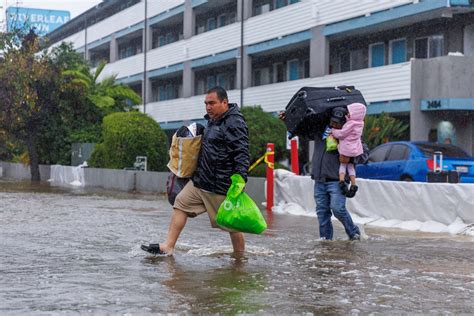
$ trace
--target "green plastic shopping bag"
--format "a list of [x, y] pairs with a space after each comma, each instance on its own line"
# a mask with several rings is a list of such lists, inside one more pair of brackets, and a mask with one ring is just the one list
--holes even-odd
[[266, 223], [258, 207], [248, 194], [242, 191], [245, 185], [244, 179], [239, 174], [235, 174], [231, 177], [232, 181], [232, 184], [227, 193], [226, 199], [224, 201], [219, 207], [216, 219], [217, 224], [222, 227], [242, 232], [258, 234], [262, 233], [267, 227]]
[[338, 144], [337, 140], [334, 136], [330, 135], [326, 138], [326, 151], [332, 151], [337, 150], [337, 146]]

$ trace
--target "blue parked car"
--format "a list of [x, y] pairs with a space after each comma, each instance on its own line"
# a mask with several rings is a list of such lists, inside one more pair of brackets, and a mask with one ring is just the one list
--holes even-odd
[[455, 170], [459, 172], [461, 183], [474, 183], [474, 157], [470, 157], [467, 153], [460, 148], [453, 145], [424, 142], [392, 142], [380, 145], [370, 151], [369, 162], [365, 165], [357, 165], [357, 178], [388, 180], [427, 182], [427, 171], [433, 171], [434, 164], [433, 157], [434, 152], [439, 151], [443, 153], [443, 171]]

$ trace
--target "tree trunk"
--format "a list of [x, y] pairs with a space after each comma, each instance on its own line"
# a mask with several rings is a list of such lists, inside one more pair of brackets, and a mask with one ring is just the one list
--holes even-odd
[[27, 144], [29, 157], [30, 165], [31, 177], [31, 181], [40, 181], [39, 159], [38, 154], [36, 147], [35, 141], [34, 140], [35, 136], [33, 131], [32, 131], [28, 133], [27, 140]]

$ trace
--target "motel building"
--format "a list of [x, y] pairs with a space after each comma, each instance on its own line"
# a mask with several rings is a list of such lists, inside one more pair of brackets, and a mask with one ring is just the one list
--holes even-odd
[[116, 74], [118, 81], [129, 86], [145, 100], [139, 109], [154, 118], [169, 135], [182, 125], [191, 122], [203, 122], [205, 90], [219, 84], [228, 90], [230, 101], [246, 106], [259, 105], [267, 112], [276, 113], [284, 109], [293, 94], [302, 86], [326, 86], [353, 85], [362, 92], [368, 104], [368, 114], [390, 113], [410, 124], [409, 140], [440, 141], [448, 138], [472, 155], [474, 148], [474, 0], [361, 0], [357, 1], [317, 0], [106, 0], [48, 34], [50, 46], [54, 46], [64, 42], [72, 42], [75, 49], [95, 66], [102, 60], [108, 62], [101, 76]]

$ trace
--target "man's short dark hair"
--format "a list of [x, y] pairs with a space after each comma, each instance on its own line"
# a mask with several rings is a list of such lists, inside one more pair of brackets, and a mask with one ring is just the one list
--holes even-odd
[[215, 93], [220, 101], [227, 100], [228, 102], [228, 96], [226, 91], [223, 87], [219, 86], [216, 86], [208, 90], [206, 94]]

